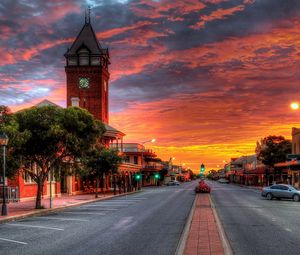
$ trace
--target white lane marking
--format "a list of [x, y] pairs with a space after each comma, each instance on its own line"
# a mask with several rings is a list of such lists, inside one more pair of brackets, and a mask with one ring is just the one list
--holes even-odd
[[0, 240], [10, 242], [21, 244], [26, 245], [29, 243], [23, 242], [22, 242], [14, 240], [2, 238], [0, 238]]
[[97, 205], [101, 205], [99, 204], [104, 205], [132, 205], [137, 203], [135, 202], [129, 202], [123, 201], [125, 202], [109, 202], [101, 203], [97, 203]]
[[83, 207], [76, 210], [82, 210], [91, 209], [91, 207], [92, 207], [93, 211], [115, 211], [120, 209], [117, 208], [100, 208], [97, 210], [98, 209], [94, 207], [96, 206], [92, 206], [89, 208], [88, 205], [85, 209], [85, 207]]
[[116, 200], [113, 200], [111, 201], [118, 202], [120, 201], [121, 202], [138, 202], [146, 200], [144, 199], [120, 199]]
[[84, 219], [68, 218], [51, 217], [40, 217], [37, 219], [45, 219], [56, 220], [60, 220], [65, 221], [63, 220], [68, 221], [75, 221], [86, 222], [90, 220]]
[[84, 207], [124, 207], [129, 205], [123, 204], [96, 204], [94, 205], [87, 205]]
[[285, 228], [286, 231], [291, 232], [292, 232], [292, 230], [288, 228]]
[[64, 231], [64, 229], [60, 228], [51, 227], [39, 226], [35, 225], [21, 224], [5, 224], [9, 226], [24, 227], [35, 228], [46, 229], [53, 230]]
[[[143, 200], [147, 200], [150, 198], [148, 197], [133, 197], [128, 200], [135, 200], [139, 201]], [[125, 200], [125, 201], [129, 199], [119, 199], [121, 200]]]
[[87, 215], [107, 215], [104, 213], [97, 213], [83, 212], [59, 212], [61, 213], [72, 214]]
[[126, 228], [131, 224], [129, 223], [133, 221], [133, 217], [131, 216], [129, 217], [125, 217], [123, 218], [115, 224], [114, 223], [113, 229], [117, 229]]
[[96, 204], [104, 204], [109, 203], [107, 204], [113, 203], [117, 203], [115, 204], [119, 203], [123, 203], [121, 204], [126, 203], [136, 203], [136, 201], [129, 201], [123, 200], [125, 201], [120, 201], [110, 200], [112, 201], [99, 202]]

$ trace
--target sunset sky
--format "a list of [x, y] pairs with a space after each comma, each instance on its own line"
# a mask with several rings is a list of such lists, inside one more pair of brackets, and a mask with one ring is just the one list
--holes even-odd
[[64, 69], [65, 60], [63, 56], [81, 29], [84, 23], [84, 12], [88, 5], [92, 5], [91, 22], [102, 47], [109, 47], [111, 59], [110, 72], [110, 124], [127, 134], [124, 142], [141, 142], [154, 138], [158, 139], [155, 144], [148, 144], [164, 161], [174, 156], [176, 164], [184, 163], [195, 170], [199, 170], [201, 162], [205, 164], [207, 169], [222, 167], [224, 160], [254, 153], [256, 141], [267, 135], [283, 135], [290, 139], [291, 127], [300, 127], [300, 111], [292, 111], [289, 106], [291, 102], [300, 100], [300, 0], [294, 0], [93, 0], [0, 0], [0, 104], [7, 105], [14, 111], [37, 103], [46, 98], [62, 106], [66, 106], [66, 79]]

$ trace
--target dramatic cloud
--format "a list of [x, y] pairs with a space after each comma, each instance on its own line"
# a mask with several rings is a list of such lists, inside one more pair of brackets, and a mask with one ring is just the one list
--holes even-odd
[[296, 0], [115, 0], [64, 0], [42, 1], [5, 0], [0, 2], [0, 31], [1, 35], [0, 48], [0, 104], [8, 105], [11, 109], [16, 110], [33, 105], [45, 98], [65, 107], [65, 94], [64, 54], [83, 26], [85, 9], [88, 5], [92, 6], [92, 23], [102, 46], [109, 48], [111, 57], [110, 108], [110, 116], [111, 124], [126, 133], [126, 142], [139, 142], [154, 137], [158, 140], [153, 148], [163, 160], [175, 155], [176, 163], [183, 162], [196, 170], [203, 161], [210, 168], [215, 168], [225, 160], [245, 154], [254, 153], [255, 141], [269, 134], [290, 136], [292, 126], [297, 126], [299, 113], [291, 112], [288, 105], [292, 101], [299, 101], [300, 59], [300, 2]]

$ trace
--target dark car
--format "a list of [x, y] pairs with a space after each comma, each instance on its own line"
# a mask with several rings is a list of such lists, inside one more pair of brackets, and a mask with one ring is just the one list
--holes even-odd
[[261, 195], [269, 200], [271, 200], [274, 198], [281, 199], [279, 198], [292, 199], [297, 202], [300, 201], [300, 191], [298, 190], [294, 187], [290, 185], [280, 184], [276, 184], [271, 186], [263, 188], [262, 191]]

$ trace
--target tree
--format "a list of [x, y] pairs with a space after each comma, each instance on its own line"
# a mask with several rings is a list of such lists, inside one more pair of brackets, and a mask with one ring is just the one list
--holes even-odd
[[92, 177], [96, 178], [96, 191], [95, 195], [97, 199], [98, 195], [98, 187], [99, 179], [100, 177], [101, 189], [103, 192], [103, 181], [104, 175], [105, 175], [111, 172], [113, 174], [117, 171], [119, 166], [122, 161], [123, 158], [119, 155], [118, 151], [112, 149], [108, 149], [98, 144], [88, 152], [84, 161], [88, 169], [88, 173], [86, 173]]
[[92, 146], [100, 139], [105, 129], [104, 125], [100, 122], [94, 119], [92, 115], [85, 110], [75, 107], [71, 107], [66, 109], [53, 106], [44, 106], [31, 108], [15, 113], [14, 118], [20, 134], [24, 134], [25, 139], [20, 143], [13, 147], [11, 151], [15, 158], [21, 158], [22, 164], [21, 169], [31, 177], [37, 184], [36, 209], [41, 208], [41, 199], [44, 183], [51, 171], [57, 171], [60, 165], [67, 160], [74, 162], [84, 157], [86, 151], [89, 151]]
[[[13, 178], [18, 172], [21, 162], [20, 157], [14, 157], [11, 152], [12, 152], [12, 147], [14, 147], [18, 146], [26, 140], [28, 136], [28, 134], [18, 132], [18, 126], [15, 120], [11, 111], [7, 106], [1, 105], [0, 106], [0, 132], [3, 132], [7, 134], [9, 138], [9, 142], [7, 146], [6, 155], [6, 177]], [[2, 167], [3, 163], [3, 158], [1, 155], [0, 160], [0, 164]]]
[[274, 167], [274, 164], [281, 162], [284, 162], [286, 159], [286, 155], [291, 153], [291, 150], [292, 146], [290, 141], [285, 139], [283, 136], [269, 136], [264, 138], [259, 142], [257, 142], [256, 150], [257, 158], [262, 161], [263, 164], [270, 167]]
[[275, 167], [273, 166], [277, 163], [286, 161], [286, 155], [291, 153], [292, 147], [292, 145], [290, 141], [285, 139], [283, 136], [268, 136], [264, 138], [259, 142], [257, 142], [256, 151], [257, 156], [258, 160], [261, 160], [263, 164], [267, 165], [266, 174], [268, 179], [269, 173], [269, 169]]

